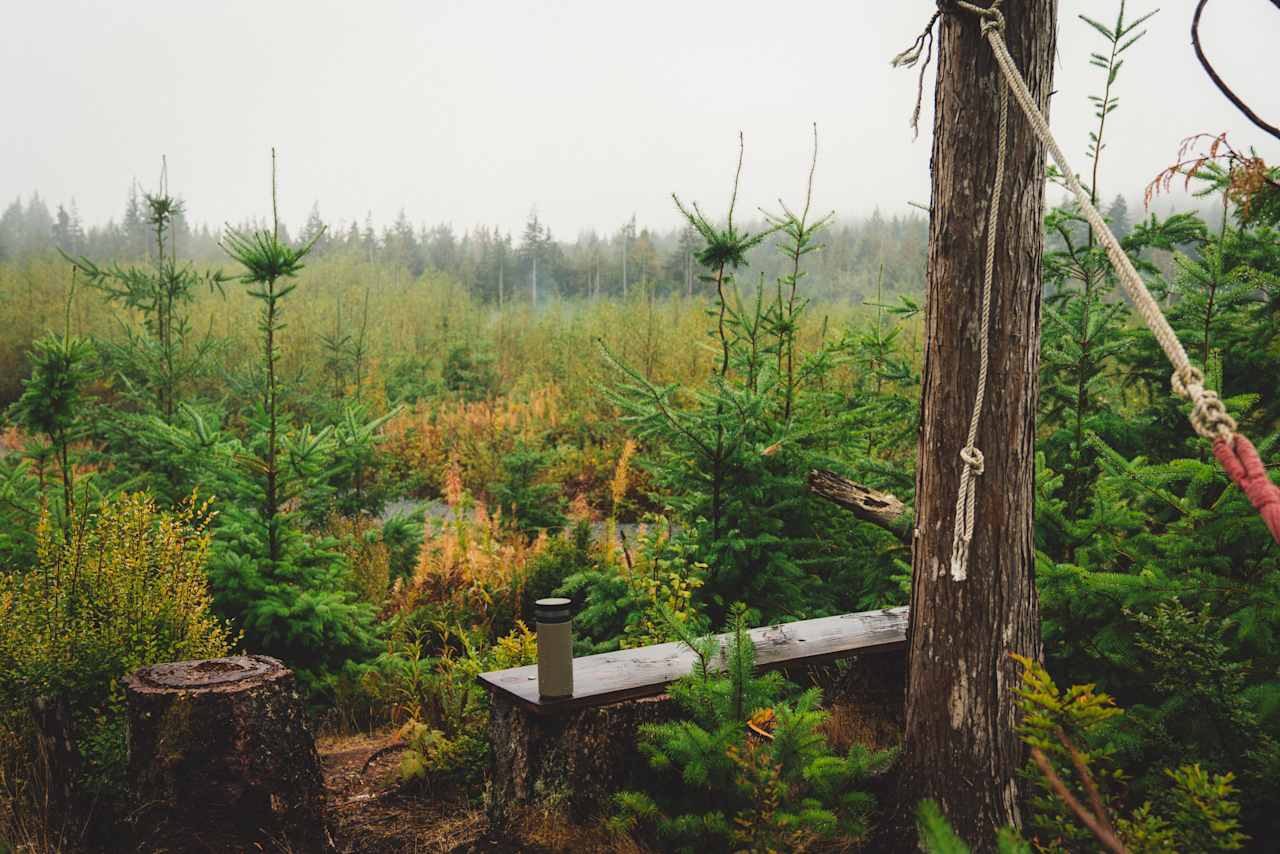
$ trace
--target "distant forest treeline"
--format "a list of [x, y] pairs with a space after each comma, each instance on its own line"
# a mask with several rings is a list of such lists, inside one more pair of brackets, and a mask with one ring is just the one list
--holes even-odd
[[[302, 244], [319, 236], [313, 255], [349, 253], [371, 262], [400, 266], [416, 277], [428, 271], [450, 274], [476, 298], [493, 303], [541, 301], [556, 297], [627, 297], [637, 287], [653, 295], [693, 295], [699, 291], [698, 266], [692, 255], [698, 244], [692, 229], [659, 230], [638, 225], [634, 217], [607, 235], [588, 229], [569, 242], [554, 235], [533, 210], [521, 234], [479, 225], [458, 233], [451, 224], [414, 225], [402, 210], [393, 223], [379, 229], [369, 215], [362, 221], [325, 221], [317, 203], [296, 235], [282, 225], [281, 239]], [[869, 217], [836, 221], [827, 233], [824, 249], [812, 262], [807, 292], [814, 298], [859, 300], [882, 286], [885, 291], [916, 292], [922, 289], [928, 232], [927, 218], [921, 214], [883, 216], [878, 210]], [[74, 203], [52, 209], [38, 193], [11, 201], [0, 218], [0, 263], [62, 250], [73, 256], [85, 255], [100, 260], [135, 260], [153, 252], [142, 190], [135, 185], [128, 193], [123, 215], [102, 225], [84, 225]], [[227, 259], [217, 245], [221, 230], [194, 224], [188, 210], [174, 220], [179, 256], [219, 265]], [[755, 269], [770, 281], [781, 272], [782, 258], [771, 240], [756, 251]], [[246, 222], [236, 227], [259, 228], [262, 223]]]

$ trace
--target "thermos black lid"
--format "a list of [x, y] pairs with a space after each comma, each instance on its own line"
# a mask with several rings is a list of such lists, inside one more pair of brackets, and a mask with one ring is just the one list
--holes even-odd
[[534, 611], [536, 621], [542, 623], [553, 623], [568, 622], [572, 616], [573, 599], [561, 597], [543, 598], [536, 601]]

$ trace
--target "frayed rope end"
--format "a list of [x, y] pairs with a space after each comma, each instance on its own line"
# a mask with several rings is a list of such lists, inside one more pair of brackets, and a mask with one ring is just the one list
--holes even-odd
[[891, 67], [913, 67], [918, 61], [921, 55], [923, 44], [919, 42], [918, 43], [898, 54], [891, 61]]

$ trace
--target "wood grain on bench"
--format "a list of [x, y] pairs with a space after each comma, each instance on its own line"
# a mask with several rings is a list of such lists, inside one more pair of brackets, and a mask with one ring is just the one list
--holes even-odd
[[[554, 714], [626, 700], [661, 695], [670, 683], [690, 672], [696, 657], [683, 643], [667, 643], [574, 659], [574, 697], [547, 701], [539, 699], [536, 664], [481, 674], [478, 680], [491, 690], [502, 694], [537, 714]], [[794, 664], [815, 663], [861, 653], [897, 651], [905, 649], [908, 607], [902, 607], [833, 616], [757, 628], [749, 631], [756, 648], [757, 667], [768, 669]]]

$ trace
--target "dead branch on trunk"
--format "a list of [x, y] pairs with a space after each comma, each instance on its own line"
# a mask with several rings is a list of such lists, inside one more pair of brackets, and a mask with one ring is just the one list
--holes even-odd
[[810, 492], [851, 512], [859, 519], [876, 525], [890, 532], [901, 542], [909, 543], [911, 539], [912, 514], [907, 506], [892, 494], [873, 489], [829, 470], [815, 469], [809, 472], [807, 482]]

